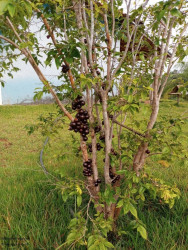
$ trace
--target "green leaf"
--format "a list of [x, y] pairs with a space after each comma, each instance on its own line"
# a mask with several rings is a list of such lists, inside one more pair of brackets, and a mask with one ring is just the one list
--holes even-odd
[[76, 48], [74, 48], [71, 52], [71, 56], [76, 58], [80, 58], [80, 53], [78, 49]]
[[3, 81], [0, 82], [2, 87], [6, 86], [5, 85]]
[[5, 0], [7, 1], [1, 1], [0, 4], [0, 15], [4, 14], [4, 13], [7, 9], [7, 5], [9, 4], [9, 0]]
[[178, 9], [174, 8], [171, 10], [171, 13], [172, 15], [177, 17], [181, 17], [181, 13]]
[[64, 194], [62, 191], [62, 197], [64, 202], [66, 202], [68, 198], [68, 193], [64, 192]]
[[119, 208], [123, 206], [124, 202], [123, 198], [122, 200], [119, 201], [116, 207]]
[[143, 239], [147, 240], [147, 233], [145, 228], [141, 225], [140, 224], [137, 228], [138, 233], [139, 232]]
[[25, 7], [28, 14], [30, 17], [32, 14], [32, 6], [27, 2], [23, 3], [25, 4]]
[[15, 13], [16, 8], [14, 7], [16, 6], [11, 3], [9, 3], [7, 7], [8, 10], [11, 17], [13, 17]]
[[125, 203], [123, 207], [123, 211], [125, 215], [126, 214], [129, 212], [129, 203]]
[[33, 98], [34, 100], [38, 99], [39, 101], [41, 99], [43, 95], [43, 91], [40, 91], [36, 93]]
[[61, 60], [60, 62], [59, 58], [55, 58], [55, 63], [58, 70], [61, 65]]
[[114, 248], [115, 247], [111, 244], [113, 243], [107, 242], [104, 243], [105, 246], [110, 248]]
[[137, 213], [137, 211], [134, 206], [130, 203], [129, 205], [129, 209], [132, 215], [136, 217], [137, 218], [138, 218]]
[[128, 102], [131, 103], [132, 103], [133, 99], [133, 95], [129, 95], [128, 98]]
[[77, 205], [79, 208], [82, 202], [82, 196], [77, 196]]
[[139, 56], [142, 61], [146, 61], [145, 60], [144, 54], [140, 54]]
[[160, 21], [162, 17], [164, 17], [166, 10], [164, 9], [160, 12], [159, 13], [157, 16], [157, 20]]

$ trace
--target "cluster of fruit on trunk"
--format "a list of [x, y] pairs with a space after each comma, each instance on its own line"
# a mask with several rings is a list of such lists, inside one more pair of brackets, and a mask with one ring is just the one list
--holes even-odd
[[89, 134], [89, 125], [88, 121], [89, 117], [88, 111], [81, 108], [81, 107], [85, 105], [85, 101], [83, 101], [81, 96], [77, 96], [77, 98], [73, 101], [72, 105], [72, 109], [75, 110], [77, 109], [78, 111], [74, 120], [70, 124], [69, 130], [74, 130], [75, 133], [79, 132], [82, 136], [84, 141], [87, 141], [88, 139], [87, 135]]
[[[85, 101], [82, 98], [82, 96], [78, 95], [76, 99], [72, 102], [72, 108], [73, 110], [77, 110], [77, 113], [75, 119], [70, 124], [69, 130], [72, 130], [77, 133], [78, 132], [81, 134], [84, 141], [87, 141], [88, 139], [87, 135], [89, 134], [89, 125], [88, 121], [89, 117], [88, 111], [81, 108], [85, 105]], [[90, 176], [93, 174], [92, 165], [92, 159], [89, 159], [83, 163], [84, 170], [83, 171], [83, 175], [86, 176]], [[110, 178], [112, 179], [112, 183], [114, 183], [120, 179], [120, 176], [114, 174], [111, 166], [110, 165], [109, 172]], [[94, 130], [95, 134], [101, 131], [101, 127], [97, 125], [95, 125]], [[102, 134], [98, 137], [100, 141], [105, 142], [105, 136], [106, 135]], [[97, 179], [96, 181], [95, 179], [94, 185], [97, 186], [101, 183], [101, 179]], [[96, 146], [97, 150], [100, 151], [102, 147], [103, 148], [100, 144], [101, 143], [97, 143]], [[117, 156], [117, 154], [112, 147], [111, 151], [111, 155]], [[89, 144], [88, 147], [89, 152], [92, 152], [92, 144]], [[109, 118], [112, 119], [114, 115], [109, 115]], [[103, 120], [102, 125], [104, 125], [104, 121]], [[65, 66], [64, 69], [65, 71]], [[105, 158], [104, 161], [105, 163]]]

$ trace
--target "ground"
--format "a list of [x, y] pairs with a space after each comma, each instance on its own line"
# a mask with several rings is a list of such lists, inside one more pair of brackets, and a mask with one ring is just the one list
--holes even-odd
[[[40, 131], [35, 132], [29, 136], [25, 127], [28, 124], [35, 123], [41, 114], [54, 113], [58, 112], [55, 105], [18, 106], [0, 106], [0, 182], [1, 186], [0, 193], [0, 246], [4, 249], [12, 246], [15, 249], [54, 249], [59, 245], [63, 243], [66, 237], [69, 220], [72, 218], [71, 210], [75, 201], [64, 203], [62, 199], [61, 194], [52, 181], [52, 178], [45, 175], [40, 165], [39, 158], [40, 152], [46, 137], [41, 135]], [[168, 167], [161, 167], [160, 163], [155, 166], [153, 173], [171, 183], [176, 183], [181, 191], [181, 197], [170, 211], [169, 207], [149, 206], [140, 208], [139, 212], [139, 216], [146, 225], [148, 233], [148, 241], [145, 241], [135, 232], [127, 236], [126, 241], [122, 243], [120, 240], [115, 249], [187, 249], [188, 243], [188, 239], [186, 238], [188, 226], [187, 213], [187, 203], [188, 199], [187, 192], [188, 174], [186, 166], [181, 166], [180, 162], [176, 161]], [[70, 145], [70, 141], [74, 140], [67, 131], [68, 122], [67, 120], [58, 134], [54, 133], [45, 149], [43, 160], [45, 165], [52, 175], [56, 173], [59, 168], [66, 169], [65, 172], [73, 176], [81, 173], [78, 162], [82, 163], [80, 158], [74, 155], [77, 149], [77, 144], [73, 150]], [[175, 118], [178, 114], [187, 112], [188, 102], [182, 102], [178, 108], [173, 101], [163, 101], [161, 107], [160, 114], [166, 114], [170, 111]], [[184, 133], [188, 134], [188, 122], [184, 126]], [[126, 225], [126, 220], [122, 219], [119, 223]], [[185, 141], [185, 150], [188, 146]]]

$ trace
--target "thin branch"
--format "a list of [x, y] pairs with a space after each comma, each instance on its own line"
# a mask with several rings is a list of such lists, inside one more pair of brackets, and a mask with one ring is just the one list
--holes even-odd
[[173, 50], [170, 60], [169, 65], [167, 70], [167, 74], [165, 79], [162, 85], [161, 86], [159, 93], [159, 98], [161, 97], [162, 93], [168, 79], [169, 74], [173, 64], [173, 60], [175, 56], [177, 49], [178, 46], [183, 36], [183, 35], [187, 29], [188, 27], [188, 22], [184, 27], [180, 35], [179, 34], [179, 38], [178, 40], [175, 44]]
[[137, 135], [141, 136], [141, 137], [145, 138], [145, 135], [140, 132], [137, 131], [127, 126], [122, 124], [116, 120], [113, 120], [113, 122], [117, 124], [122, 127], [123, 127]]
[[[40, 13], [41, 17], [46, 28], [47, 29], [52, 40], [54, 45], [57, 49], [60, 55], [62, 55], [61, 49], [57, 48], [57, 44], [53, 31], [50, 26], [47, 20], [44, 16], [42, 12], [36, 7], [34, 5], [30, 0], [26, 0], [27, 2], [31, 4], [31, 5], [35, 10], [38, 13]], [[69, 63], [63, 58], [65, 64], [69, 67], [68, 74], [71, 85], [74, 90], [75, 88], [75, 84], [74, 80], [70, 67]]]
[[[30, 52], [26, 48], [21, 50], [20, 49], [20, 48], [16, 46], [28, 59], [31, 65], [37, 74], [42, 83], [46, 86], [56, 101], [56, 102], [59, 106], [65, 115], [72, 121], [75, 119], [71, 116], [71, 115], [66, 109], [59, 99], [57, 95], [53, 89], [38, 66], [35, 61]], [[16, 30], [14, 26], [8, 17], [7, 16], [7, 20], [12, 30], [20, 42], [22, 42], [22, 40]], [[5, 41], [8, 41], [13, 42], [8, 39]]]
[[13, 45], [14, 47], [20, 50], [21, 50], [17, 44], [11, 40], [1, 35], [0, 34], [0, 39], [2, 39]]

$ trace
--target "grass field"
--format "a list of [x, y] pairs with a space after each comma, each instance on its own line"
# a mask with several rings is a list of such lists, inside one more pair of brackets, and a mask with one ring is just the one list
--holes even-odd
[[[74, 203], [70, 201], [65, 203], [63, 201], [60, 192], [57, 190], [50, 177], [46, 177], [39, 164], [39, 155], [46, 137], [41, 135], [40, 130], [29, 136], [28, 135], [24, 125], [36, 122], [40, 114], [57, 113], [56, 105], [18, 106], [1, 106], [0, 109], [0, 214], [0, 249], [54, 249], [63, 243], [66, 237], [68, 224], [72, 216], [69, 209], [74, 209]], [[162, 168], [156, 165], [154, 170], [154, 174], [172, 183], [176, 183], [181, 190], [181, 197], [176, 203], [174, 207], [170, 210], [165, 206], [162, 207], [140, 208], [139, 215], [140, 219], [146, 224], [148, 233], [148, 241], [144, 241], [135, 231], [126, 238], [117, 242], [116, 249], [176, 249], [183, 250], [188, 249], [188, 210], [187, 205], [188, 197], [187, 193], [188, 173], [187, 168], [181, 166], [177, 160], [168, 168]], [[71, 136], [67, 132], [67, 128], [61, 128], [59, 133], [50, 137], [50, 141], [45, 150], [44, 157], [44, 161], [47, 168], [51, 173], [55, 173], [58, 168], [64, 168], [66, 172], [72, 176], [80, 173], [79, 164], [81, 160], [73, 154], [74, 149], [71, 148]], [[175, 118], [177, 114], [187, 112], [188, 107], [188, 103], [181, 103], [179, 107], [175, 106], [173, 101], [162, 102], [160, 113], [169, 114], [169, 109]], [[184, 133], [188, 134], [188, 122], [184, 126]], [[63, 160], [58, 161], [57, 156], [65, 153]], [[126, 225], [126, 217], [119, 222]], [[188, 142], [185, 142], [185, 146], [188, 151]], [[67, 120], [64, 124], [68, 124]]]

